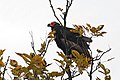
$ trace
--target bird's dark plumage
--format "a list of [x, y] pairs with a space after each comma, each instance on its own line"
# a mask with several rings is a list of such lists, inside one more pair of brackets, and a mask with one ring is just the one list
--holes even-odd
[[77, 51], [81, 54], [83, 54], [88, 57], [92, 57], [91, 56], [88, 50], [89, 48], [89, 44], [88, 46], [87, 42], [92, 42], [91, 38], [90, 38], [83, 36], [80, 37], [78, 33], [74, 33], [69, 30], [73, 30], [73, 28], [64, 27], [60, 25], [60, 24], [56, 22], [53, 22], [49, 24], [48, 25], [49, 28], [50, 26], [52, 31], [56, 31], [55, 35], [54, 33], [55, 39], [55, 41], [58, 47], [64, 52], [66, 56], [68, 56], [72, 54], [72, 50], [76, 50]]

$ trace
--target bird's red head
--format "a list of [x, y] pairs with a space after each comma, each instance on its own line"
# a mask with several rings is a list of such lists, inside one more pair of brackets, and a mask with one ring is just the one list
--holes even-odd
[[54, 21], [49, 24], [48, 23], [48, 27], [54, 27], [55, 26], [57, 22]]

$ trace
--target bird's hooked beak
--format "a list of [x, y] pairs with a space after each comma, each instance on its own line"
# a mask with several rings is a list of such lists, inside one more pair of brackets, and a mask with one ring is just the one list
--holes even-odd
[[49, 23], [47, 26], [47, 27], [51, 27]]

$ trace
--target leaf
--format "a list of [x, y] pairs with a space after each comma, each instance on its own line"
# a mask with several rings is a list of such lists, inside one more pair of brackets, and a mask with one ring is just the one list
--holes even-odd
[[99, 73], [105, 74], [105, 72], [98, 70], [98, 72], [101, 72]]
[[56, 31], [52, 31], [47, 35], [51, 35], [56, 33]]
[[31, 63], [33, 65], [34, 65], [39, 68], [42, 68], [46, 66], [46, 63], [44, 59], [42, 59], [44, 58], [38, 55], [37, 55], [33, 57]]
[[71, 29], [70, 32], [77, 33], [78, 33], [78, 31], [74, 29]]
[[109, 74], [110, 72], [111, 71], [107, 68], [106, 67], [105, 75]]
[[97, 31], [99, 31], [103, 29], [104, 25], [100, 25], [97, 27]]
[[90, 29], [91, 27], [91, 25], [87, 23], [86, 24]]
[[105, 80], [111, 80], [111, 76], [110, 75], [106, 75], [108, 76], [105, 76]]
[[0, 56], [4, 53], [5, 49], [4, 50], [0, 50]]
[[109, 59], [106, 61], [110, 61], [116, 58], [114, 57]]
[[26, 57], [23, 55], [25, 54], [17, 53], [16, 54], [23, 58], [26, 63], [30, 62], [30, 60]]
[[10, 65], [14, 67], [18, 66], [18, 62], [16, 60], [12, 60], [11, 58], [10, 63]]
[[106, 69], [104, 65], [103, 64], [99, 64], [99, 65], [104, 71], [105, 73], [106, 71]]
[[94, 27], [93, 26], [90, 30], [91, 32], [95, 34], [97, 31], [98, 30]]
[[78, 51], [74, 50], [72, 50], [72, 53], [74, 57], [79, 58], [80, 58], [80, 53]]
[[101, 50], [97, 49], [96, 51], [99, 53], [104, 52]]
[[24, 56], [29, 59], [31, 60], [32, 58], [30, 55], [23, 53], [23, 57]]
[[68, 60], [69, 61], [65, 55], [61, 52], [57, 52], [59, 56], [61, 56], [67, 64]]
[[3, 61], [0, 60], [0, 67], [4, 67], [4, 65]]
[[56, 59], [53, 59], [58, 62], [63, 66], [65, 65], [64, 61]]
[[101, 79], [97, 77], [96, 80], [101, 80]]
[[56, 9], [60, 10], [62, 13], [63, 9], [59, 7], [59, 8]]
[[97, 36], [104, 36], [102, 35], [107, 33], [108, 32], [100, 32], [95, 35]]
[[55, 71], [52, 72], [48, 74], [52, 77], [56, 77], [64, 75], [63, 74], [59, 72]]

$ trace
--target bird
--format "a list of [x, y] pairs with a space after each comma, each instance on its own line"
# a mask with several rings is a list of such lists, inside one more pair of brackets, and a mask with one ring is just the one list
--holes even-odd
[[83, 54], [87, 57], [91, 58], [90, 51], [89, 53], [90, 46], [89, 48], [88, 42], [92, 42], [92, 39], [88, 37], [84, 36], [81, 36], [77, 33], [72, 32], [69, 30], [75, 30], [75, 29], [67, 27], [63, 27], [62, 25], [55, 21], [54, 21], [50, 23], [46, 26], [51, 27], [51, 31], [55, 31], [55, 35], [54, 33], [55, 38], [56, 39], [54, 39], [59, 49], [60, 48], [66, 56], [68, 58], [73, 58], [74, 56], [72, 54], [72, 50], [76, 50], [76, 51], [80, 53], [78, 54]]

